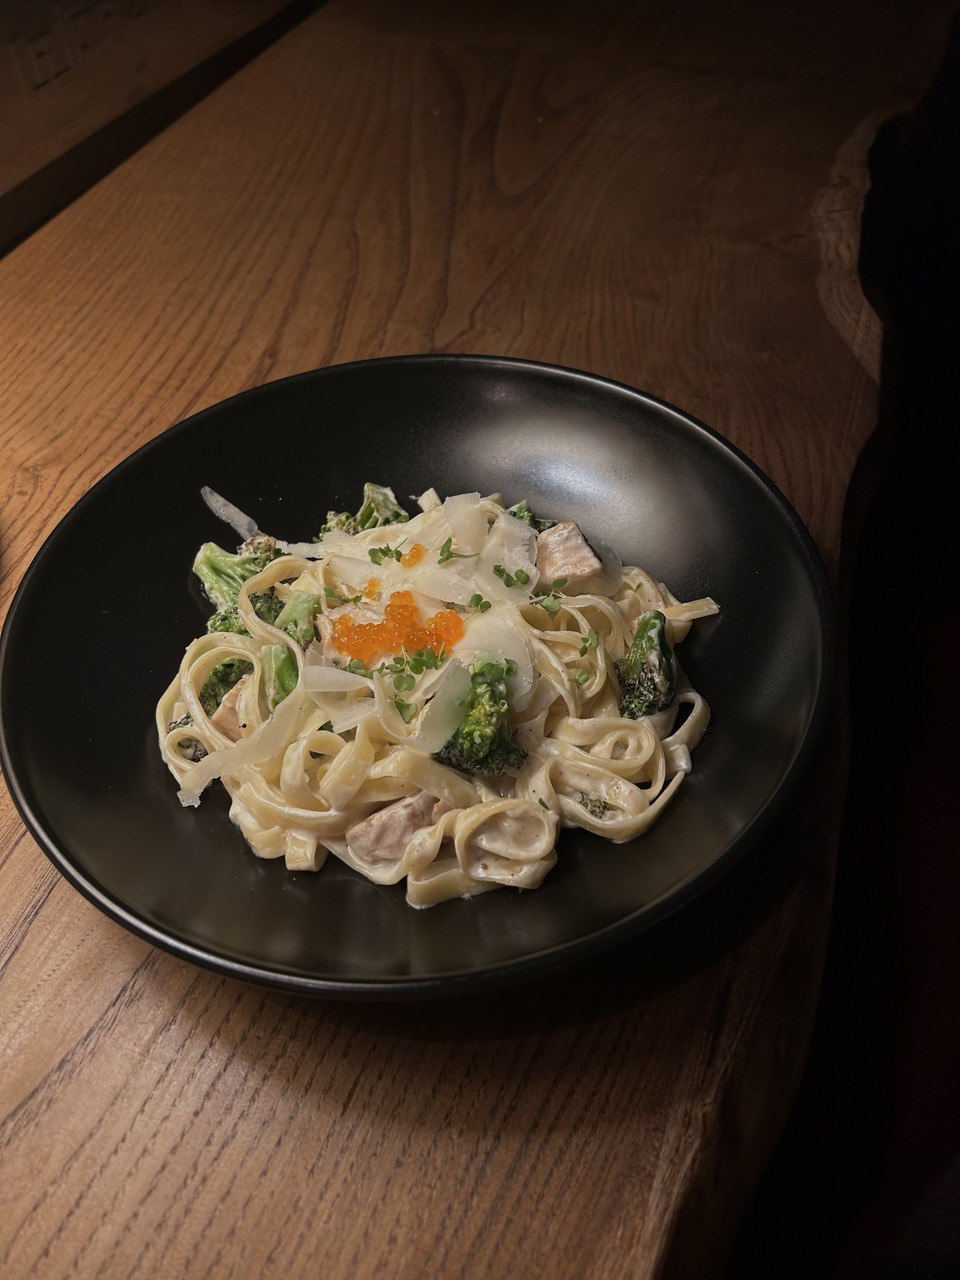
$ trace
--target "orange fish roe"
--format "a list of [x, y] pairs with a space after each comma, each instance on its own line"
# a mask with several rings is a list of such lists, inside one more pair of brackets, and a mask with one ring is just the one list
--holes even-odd
[[420, 562], [425, 556], [425, 547], [421, 544], [415, 543], [401, 557], [400, 563], [405, 567], [410, 567]]
[[373, 599], [380, 595], [381, 580], [372, 576], [368, 581], [363, 591], [363, 596], [369, 599]]
[[447, 609], [438, 611], [423, 623], [412, 592], [400, 591], [392, 594], [386, 607], [383, 620], [376, 623], [357, 623], [347, 613], [338, 617], [333, 625], [332, 640], [339, 651], [369, 666], [376, 658], [395, 655], [401, 652], [430, 648], [437, 652], [456, 643], [464, 635], [464, 622], [455, 611]]

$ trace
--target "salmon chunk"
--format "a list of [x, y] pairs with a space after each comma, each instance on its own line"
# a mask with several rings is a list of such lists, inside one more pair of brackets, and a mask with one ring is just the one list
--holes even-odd
[[392, 803], [346, 829], [346, 839], [352, 853], [362, 861], [390, 860], [400, 858], [409, 842], [420, 829], [433, 825], [435, 808], [438, 802], [435, 797], [425, 791]]
[[576, 522], [566, 521], [557, 524], [538, 535], [537, 544], [536, 564], [546, 585], [558, 578], [566, 578], [568, 588], [576, 589], [580, 584], [602, 570], [601, 562], [582, 534]]
[[249, 676], [243, 676], [228, 692], [222, 700], [218, 708], [210, 718], [213, 725], [223, 734], [232, 741], [237, 741], [241, 736], [241, 723], [239, 713], [239, 701], [243, 690], [249, 680]]

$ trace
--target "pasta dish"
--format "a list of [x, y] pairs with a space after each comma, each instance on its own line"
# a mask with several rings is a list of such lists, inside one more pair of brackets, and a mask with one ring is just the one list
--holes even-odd
[[387, 487], [368, 484], [358, 513], [330, 512], [315, 542], [291, 544], [260, 533], [254, 521], [208, 489], [206, 502], [245, 539], [235, 554], [207, 542], [193, 567], [214, 609], [205, 633], [191, 643], [156, 712], [160, 749], [185, 806], [196, 806], [207, 785], [219, 779], [231, 798], [230, 817], [258, 857], [283, 859], [291, 871], [317, 871], [330, 853], [376, 884], [405, 883], [408, 903], [420, 907], [501, 887], [536, 888], [555, 864], [558, 828], [578, 826], [614, 842], [630, 840], [654, 824], [679, 790], [709, 720], [709, 707], [687, 680], [673, 653], [694, 621], [719, 611], [711, 598], [682, 602], [641, 568], [623, 566], [615, 552], [588, 541], [574, 521], [538, 519], [525, 500], [507, 508], [499, 496], [422, 494], [411, 517]]

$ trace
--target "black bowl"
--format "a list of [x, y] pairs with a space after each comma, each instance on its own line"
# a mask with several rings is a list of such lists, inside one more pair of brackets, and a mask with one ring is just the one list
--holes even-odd
[[[251, 390], [176, 425], [119, 465], [78, 502], [44, 543], [15, 596], [0, 644], [0, 756], [13, 797], [30, 830], [63, 874], [103, 911], [149, 941], [222, 973], [304, 993], [379, 998], [435, 994], [541, 971], [642, 930], [710, 883], [779, 813], [812, 750], [828, 704], [835, 641], [829, 592], [817, 553], [795, 512], [759, 469], [707, 427], [650, 396], [581, 372], [493, 357], [421, 356], [325, 368]], [[568, 517], [670, 586], [681, 599], [710, 594], [722, 605], [719, 617], [699, 622], [680, 651], [684, 665], [713, 708], [713, 722], [677, 798], [648, 835], [618, 847], [578, 830], [561, 833], [558, 865], [537, 892], [502, 891], [417, 912], [405, 904], [403, 888], [372, 885], [331, 858], [321, 872], [290, 874], [281, 863], [258, 861], [228, 820], [226, 794], [214, 784], [198, 809], [182, 810], [154, 739], [154, 704], [207, 615], [189, 569], [200, 542], [234, 537], [204, 508], [199, 489], [208, 483], [282, 538], [309, 540], [329, 507], [353, 507], [365, 479], [391, 484], [402, 499], [433, 485], [441, 493], [501, 491], [508, 503], [527, 497], [538, 512]]]

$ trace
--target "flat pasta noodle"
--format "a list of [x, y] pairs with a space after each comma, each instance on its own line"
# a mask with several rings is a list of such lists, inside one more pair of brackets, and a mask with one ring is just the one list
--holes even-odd
[[[647, 572], [590, 547], [574, 522], [539, 523], [528, 510], [508, 511], [499, 496], [422, 494], [419, 513], [406, 520], [390, 489], [368, 485], [360, 513], [332, 513], [317, 544], [287, 544], [255, 535], [236, 555], [202, 547], [195, 568], [218, 609], [209, 631], [192, 642], [156, 707], [160, 754], [178, 783], [181, 804], [197, 805], [205, 788], [218, 779], [230, 794], [230, 817], [256, 856], [283, 860], [290, 871], [318, 871], [331, 855], [376, 884], [405, 883], [408, 903], [420, 908], [505, 887], [536, 889], [556, 863], [559, 828], [576, 826], [615, 842], [631, 841], [650, 828], [677, 795], [709, 723], [710, 709], [672, 656], [694, 623], [719, 611], [709, 596], [683, 601]], [[234, 527], [255, 531], [256, 523], [224, 500], [218, 500]]]

